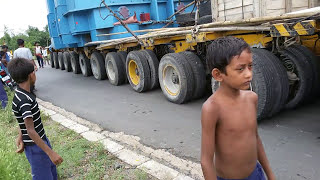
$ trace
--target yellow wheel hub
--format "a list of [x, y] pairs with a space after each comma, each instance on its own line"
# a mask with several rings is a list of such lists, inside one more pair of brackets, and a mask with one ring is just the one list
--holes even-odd
[[180, 86], [179, 74], [175, 67], [171, 65], [167, 65], [163, 70], [162, 72], [163, 76], [163, 81], [164, 87], [168, 94], [170, 94], [172, 96], [177, 96], [180, 92], [181, 84]]
[[135, 61], [134, 60], [130, 60], [128, 66], [129, 76], [131, 81], [134, 85], [138, 85], [140, 81], [140, 79], [138, 67]]

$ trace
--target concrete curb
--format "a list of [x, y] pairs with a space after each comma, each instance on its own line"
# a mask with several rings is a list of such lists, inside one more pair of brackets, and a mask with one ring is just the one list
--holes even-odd
[[105, 149], [123, 161], [132, 166], [138, 168], [159, 179], [174, 180], [189, 180], [196, 179], [198, 180], [203, 179], [201, 167], [199, 163], [197, 163], [179, 158], [162, 149], [155, 150], [140, 143], [140, 138], [136, 136], [127, 135], [122, 132], [116, 133], [103, 130], [99, 125], [95, 124], [76, 116], [75, 114], [68, 112], [61, 108], [53, 105], [51, 103], [40, 100], [42, 99], [37, 99], [41, 110], [50, 116], [52, 120], [78, 133], [86, 139], [93, 142], [98, 142], [102, 143]]

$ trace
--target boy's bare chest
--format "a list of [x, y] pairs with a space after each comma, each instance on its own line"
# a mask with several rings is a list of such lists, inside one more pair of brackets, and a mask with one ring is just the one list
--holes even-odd
[[256, 130], [257, 125], [256, 116], [256, 109], [254, 104], [242, 103], [241, 104], [233, 105], [227, 105], [223, 108], [221, 108], [220, 113], [219, 125], [222, 130], [237, 132]]

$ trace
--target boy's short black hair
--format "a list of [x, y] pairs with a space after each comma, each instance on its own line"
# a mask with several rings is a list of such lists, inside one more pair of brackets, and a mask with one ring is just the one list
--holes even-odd
[[230, 64], [232, 58], [239, 55], [245, 50], [246, 50], [251, 53], [250, 46], [243, 40], [235, 37], [229, 36], [225, 37], [222, 37], [215, 40], [208, 46], [207, 53], [207, 65], [210, 71], [210, 72], [215, 68], [219, 69], [221, 72], [226, 74], [226, 69], [225, 69], [228, 64]]
[[3, 45], [2, 48], [3, 49], [8, 49], [8, 46], [7, 45]]
[[17, 42], [18, 45], [20, 46], [24, 44], [24, 40], [22, 39], [18, 39]]
[[18, 83], [22, 83], [28, 80], [29, 74], [30, 74], [34, 71], [34, 67], [32, 63], [28, 60], [23, 58], [13, 58], [8, 64], [8, 70], [12, 78]]

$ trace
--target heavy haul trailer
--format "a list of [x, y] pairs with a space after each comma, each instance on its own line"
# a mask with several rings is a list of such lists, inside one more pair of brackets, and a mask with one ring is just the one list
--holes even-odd
[[[252, 48], [254, 62], [252, 88], [259, 96], [258, 109], [258, 119], [269, 118], [283, 109], [291, 109], [315, 99], [320, 94], [320, 69], [319, 60], [314, 52], [319, 53], [320, 46], [318, 42], [320, 25], [319, 8], [309, 9], [305, 12], [271, 16], [258, 17], [233, 21], [219, 21], [211, 23], [184, 27], [177, 27], [168, 17], [178, 11], [179, 1], [167, 0], [131, 0], [127, 2], [104, 1], [108, 7], [100, 6], [101, 1], [90, 1], [90, 5], [84, 6], [87, 1], [76, 0], [72, 1], [48, 0], [49, 13], [48, 17], [50, 34], [52, 38], [52, 46], [55, 50], [52, 54], [52, 64], [55, 68], [89, 76], [93, 75], [98, 81], [108, 78], [110, 83], [117, 86], [126, 83], [130, 83], [131, 87], [139, 93], [155, 89], [160, 87], [164, 95], [169, 101], [179, 104], [200, 98], [205, 94], [206, 87], [210, 81], [213, 92], [219, 86], [211, 77], [206, 65], [206, 49], [212, 40], [225, 36], [232, 36], [243, 38]], [[153, 29], [155, 24], [151, 23], [144, 28], [144, 22], [140, 22], [129, 24], [127, 29], [120, 25], [112, 25], [118, 21], [113, 17], [103, 20], [99, 17], [108, 15], [107, 7], [113, 11], [118, 12], [123, 8], [142, 18], [151, 14], [149, 22], [159, 21], [155, 25], [168, 26], [167, 28]], [[85, 31], [76, 31], [79, 23]], [[143, 12], [138, 10], [141, 4], [145, 5]], [[159, 10], [161, 5], [172, 10], [165, 9]], [[193, 3], [190, 1], [180, 1], [186, 4]], [[185, 12], [192, 11], [189, 6]], [[60, 22], [65, 18], [65, 24]], [[162, 18], [155, 19], [162, 14]], [[152, 11], [157, 13], [152, 15]], [[179, 7], [187, 7], [183, 5]]]

